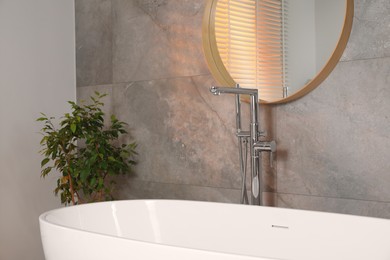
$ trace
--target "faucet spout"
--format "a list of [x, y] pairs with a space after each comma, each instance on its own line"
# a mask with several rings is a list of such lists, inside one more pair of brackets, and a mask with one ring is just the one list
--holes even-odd
[[256, 89], [245, 88], [241, 88], [235, 87], [237, 88], [229, 87], [225, 87], [213, 86], [210, 88], [210, 92], [215, 95], [226, 94], [246, 95], [258, 95], [258, 90]]

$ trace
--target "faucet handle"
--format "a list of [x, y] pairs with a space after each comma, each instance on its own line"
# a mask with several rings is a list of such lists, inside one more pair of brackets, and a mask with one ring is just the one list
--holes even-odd
[[276, 142], [273, 140], [269, 142], [270, 149], [271, 153], [277, 152], [276, 151]]
[[273, 139], [272, 141], [260, 141], [254, 144], [254, 148], [260, 150], [260, 151], [275, 152], [276, 150], [276, 143]]
[[276, 151], [276, 143], [273, 139], [272, 141], [261, 141], [255, 144], [255, 149], [259, 149], [261, 153], [262, 152], [270, 152], [269, 159], [270, 157], [270, 167], [273, 168], [273, 160], [274, 154]]

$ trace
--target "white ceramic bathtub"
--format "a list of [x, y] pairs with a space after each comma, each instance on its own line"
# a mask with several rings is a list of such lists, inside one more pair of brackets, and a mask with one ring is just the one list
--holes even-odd
[[42, 239], [46, 260], [133, 260], [140, 259], [151, 260], [155, 259], [162, 260], [230, 260], [271, 259], [308, 260], [390, 260], [390, 220], [335, 214], [277, 208], [202, 202], [163, 200], [134, 200], [99, 203], [68, 207], [55, 210], [42, 214], [39, 219]]

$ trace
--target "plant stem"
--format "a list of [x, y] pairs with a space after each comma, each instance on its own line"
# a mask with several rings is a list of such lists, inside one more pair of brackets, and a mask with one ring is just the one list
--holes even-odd
[[73, 187], [72, 178], [70, 170], [71, 163], [69, 158], [69, 154], [65, 148], [65, 144], [63, 142], [61, 146], [61, 147], [63, 151], [65, 154], [66, 161], [68, 166], [67, 172], [68, 176], [69, 184], [71, 195], [72, 204], [75, 205], [75, 201], [74, 194], [75, 192]]
[[[68, 173], [67, 171], [68, 175], [69, 183], [71, 195], [71, 197], [73, 205], [75, 205], [74, 191], [73, 186], [71, 175], [69, 168], [68, 169]], [[69, 162], [68, 163], [69, 165]]]
[[77, 198], [77, 200], [78, 204], [82, 204], [83, 202], [77, 190], [75, 190], [74, 193], [76, 194]]

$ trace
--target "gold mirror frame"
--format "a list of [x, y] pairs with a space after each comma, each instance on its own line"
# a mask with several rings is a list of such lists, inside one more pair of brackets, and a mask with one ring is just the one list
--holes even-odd
[[[203, 19], [202, 30], [203, 48], [207, 63], [212, 74], [219, 83], [225, 86], [229, 86], [233, 87], [237, 84], [226, 69], [219, 54], [216, 41], [214, 23], [215, 25], [215, 12], [218, 0], [208, 0], [205, 9], [205, 13]], [[344, 24], [337, 44], [332, 54], [326, 63], [313, 79], [293, 94], [285, 98], [272, 102], [268, 102], [260, 99], [260, 103], [267, 104], [277, 104], [289, 102], [297, 99], [305, 95], [314, 89], [328, 77], [339, 61], [345, 49], [351, 32], [354, 12], [354, 0], [346, 0], [346, 10], [344, 20]]]

